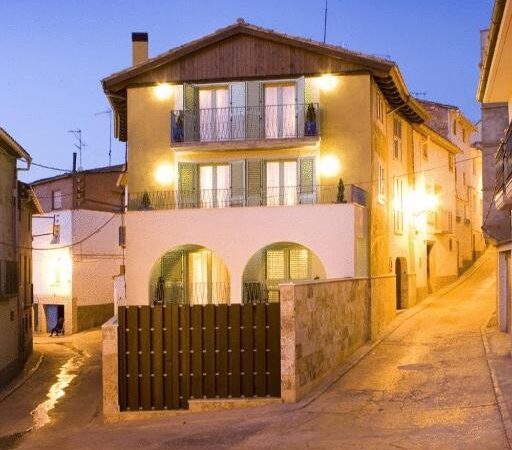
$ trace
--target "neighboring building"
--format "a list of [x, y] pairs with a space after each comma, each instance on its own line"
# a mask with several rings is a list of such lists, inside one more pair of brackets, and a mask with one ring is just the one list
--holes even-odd
[[123, 251], [119, 241], [121, 219], [122, 189], [116, 185], [123, 171], [122, 165], [70, 173], [33, 182], [32, 186], [42, 206], [44, 214], [33, 218], [34, 242], [33, 261], [34, 273], [35, 329], [40, 332], [50, 332], [60, 316], [64, 318], [65, 333], [70, 334], [100, 325], [113, 315], [113, 277], [119, 274], [123, 261]]
[[[256, 27], [241, 21], [149, 60], [147, 33], [133, 33], [133, 66], [103, 80], [103, 88], [114, 109], [116, 137], [128, 144], [126, 297], [128, 304], [181, 303], [237, 303], [279, 299], [279, 283], [322, 278], [370, 277], [371, 327], [375, 335], [395, 316], [396, 309], [412, 306], [429, 291], [457, 278], [457, 265], [452, 222], [455, 209], [455, 173], [447, 165], [459, 148], [424, 125], [428, 115], [423, 105], [411, 97], [395, 62]], [[415, 176], [416, 166], [444, 164], [444, 172]], [[429, 141], [430, 158], [420, 163], [423, 141]]]
[[477, 97], [482, 104], [482, 137], [484, 184], [484, 229], [495, 242], [498, 252], [498, 318], [500, 329], [510, 333], [512, 329], [511, 278], [512, 274], [511, 261], [512, 244], [511, 239], [511, 224], [510, 211], [512, 207], [512, 42], [512, 1], [495, 0], [490, 29], [482, 32], [482, 62]]
[[[0, 385], [6, 383], [17, 375], [32, 352], [32, 319], [31, 248], [32, 244], [31, 231], [31, 215], [41, 211], [30, 188], [17, 180], [17, 170], [29, 170], [31, 157], [4, 129], [0, 128], [0, 343]], [[22, 160], [27, 164], [27, 168], [17, 169], [17, 160]]]
[[421, 101], [431, 116], [426, 123], [444, 138], [453, 143], [458, 149], [455, 160], [450, 162], [450, 172], [455, 173], [455, 192], [456, 210], [454, 228], [455, 242], [458, 265], [458, 274], [462, 273], [478, 258], [485, 248], [485, 241], [482, 229], [482, 153], [479, 147], [473, 145], [473, 137], [477, 130], [476, 126], [463, 114], [458, 107], [429, 101]]

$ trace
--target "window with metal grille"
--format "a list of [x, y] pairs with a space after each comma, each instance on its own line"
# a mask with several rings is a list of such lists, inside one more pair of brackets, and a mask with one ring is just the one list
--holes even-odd
[[394, 209], [394, 232], [397, 234], [403, 234], [403, 180], [398, 177], [395, 179], [394, 192], [394, 199], [393, 203]]
[[289, 249], [289, 278], [292, 280], [299, 280], [308, 279], [310, 276], [310, 253], [307, 249], [303, 248], [296, 249]]
[[59, 190], [57, 190], [52, 192], [52, 209], [61, 209], [62, 207], [62, 192]]
[[379, 203], [383, 204], [385, 200], [385, 174], [384, 167], [382, 161], [379, 160], [378, 165], [378, 194], [377, 198]]
[[285, 250], [267, 250], [266, 255], [266, 275], [267, 279], [272, 280], [283, 280], [286, 278], [285, 269]]

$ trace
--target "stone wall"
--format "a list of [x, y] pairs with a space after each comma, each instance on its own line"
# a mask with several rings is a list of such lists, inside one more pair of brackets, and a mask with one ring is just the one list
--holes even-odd
[[337, 279], [280, 285], [281, 314], [281, 396], [284, 402], [294, 402], [300, 400], [337, 366], [370, 338], [369, 318], [370, 314], [369, 301], [369, 285], [367, 279]]

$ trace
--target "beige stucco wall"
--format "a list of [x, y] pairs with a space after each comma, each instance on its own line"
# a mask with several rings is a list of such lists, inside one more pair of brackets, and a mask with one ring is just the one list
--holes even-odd
[[367, 279], [347, 279], [309, 282], [281, 285], [281, 396], [284, 402], [295, 402], [301, 399], [358, 348], [368, 340], [370, 335], [369, 324], [370, 307], [369, 302], [369, 288]]
[[131, 211], [126, 214], [127, 234], [127, 256], [126, 271], [128, 304], [148, 304], [150, 272], [153, 266], [164, 253], [180, 245], [189, 244], [201, 245], [218, 254], [229, 270], [231, 285], [231, 303], [241, 302], [241, 282], [244, 270], [251, 257], [262, 248], [277, 242], [292, 242], [306, 246], [317, 256], [324, 266], [327, 278], [354, 277], [357, 258], [367, 257], [356, 251], [355, 239], [357, 223], [354, 217], [359, 206], [352, 204], [332, 204], [328, 205], [309, 205], [274, 207], [257, 207], [210, 209], [194, 209], [147, 211]]

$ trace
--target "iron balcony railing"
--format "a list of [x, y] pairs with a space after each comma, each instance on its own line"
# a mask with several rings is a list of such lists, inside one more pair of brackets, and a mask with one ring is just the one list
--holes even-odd
[[496, 181], [496, 189], [497, 191], [501, 190], [512, 175], [512, 122], [511, 122], [499, 147], [495, 159]]
[[318, 103], [310, 103], [306, 104], [291, 104], [256, 106], [213, 108], [186, 110], [171, 110], [171, 143], [238, 141], [249, 140], [299, 138], [306, 137], [316, 137], [320, 135], [319, 108]]
[[201, 305], [212, 304], [230, 304], [230, 284], [226, 282], [194, 282], [172, 281], [164, 280], [166, 281], [153, 283], [150, 289], [150, 298], [153, 304], [197, 304]]
[[328, 204], [349, 202], [366, 206], [366, 191], [354, 185], [346, 185], [343, 196], [340, 191], [338, 186], [287, 186], [263, 188], [255, 192], [250, 192], [245, 189], [214, 189], [187, 191], [160, 191], [129, 193], [128, 210], [151, 210], [174, 209], [243, 207], [252, 206], [293, 206], [303, 204]]
[[280, 301], [280, 296], [279, 283], [284, 281], [279, 281], [268, 280], [264, 281], [244, 281], [243, 286], [243, 292], [242, 303], [245, 304], [270, 303]]

